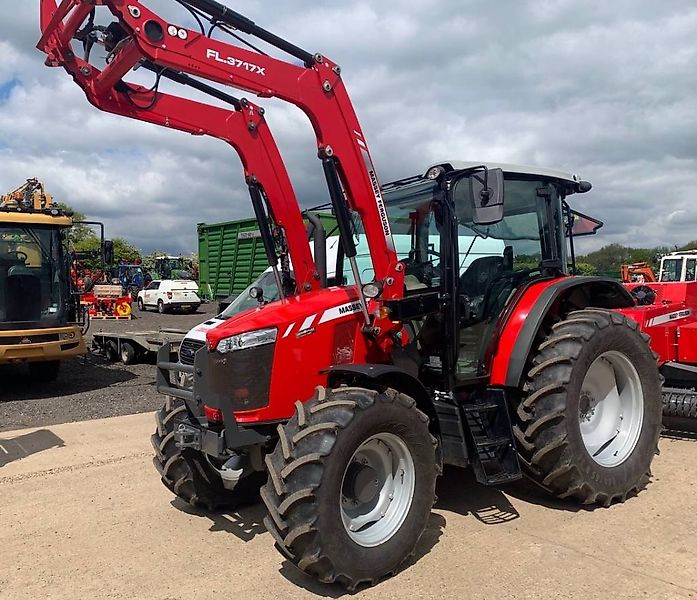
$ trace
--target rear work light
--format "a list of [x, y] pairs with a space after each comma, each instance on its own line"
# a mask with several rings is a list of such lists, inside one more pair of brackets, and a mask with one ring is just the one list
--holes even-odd
[[223, 415], [221, 409], [208, 406], [208, 405], [204, 404], [203, 407], [204, 413], [209, 422], [223, 423]]
[[167, 298], [171, 300], [173, 296], [173, 293], [169, 291], [167, 293], [166, 291]]

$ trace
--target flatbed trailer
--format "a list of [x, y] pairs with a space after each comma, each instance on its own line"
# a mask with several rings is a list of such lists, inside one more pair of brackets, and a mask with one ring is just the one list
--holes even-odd
[[130, 364], [151, 354], [156, 355], [159, 349], [166, 344], [179, 344], [188, 331], [176, 329], [163, 328], [155, 331], [139, 331], [115, 333], [105, 332], [98, 332], [93, 334], [92, 351], [102, 354], [111, 362], [119, 360], [125, 364]]

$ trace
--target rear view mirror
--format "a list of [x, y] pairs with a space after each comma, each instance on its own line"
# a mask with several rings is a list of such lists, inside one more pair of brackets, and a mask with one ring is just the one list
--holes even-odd
[[111, 265], [113, 261], [114, 255], [114, 246], [113, 241], [109, 240], [104, 240], [102, 250], [104, 262], [107, 265]]
[[466, 168], [456, 174], [453, 194], [457, 207], [458, 217], [461, 222], [477, 225], [490, 225], [500, 222], [503, 218], [504, 194], [504, 175], [502, 170], [498, 168], [489, 169], [483, 165]]
[[469, 196], [472, 203], [473, 223], [477, 225], [488, 225], [500, 222], [503, 218], [504, 194], [504, 175], [501, 169], [487, 169], [474, 173], [465, 181], [469, 183]]

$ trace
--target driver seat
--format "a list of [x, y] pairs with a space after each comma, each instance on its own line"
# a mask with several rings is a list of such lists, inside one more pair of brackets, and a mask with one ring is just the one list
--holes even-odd
[[461, 292], [471, 298], [484, 295], [490, 282], [503, 271], [504, 259], [502, 256], [486, 256], [474, 260], [464, 273], [460, 276], [460, 288]]

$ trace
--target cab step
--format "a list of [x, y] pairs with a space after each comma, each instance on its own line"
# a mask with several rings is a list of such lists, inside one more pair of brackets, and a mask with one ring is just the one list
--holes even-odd
[[498, 485], [520, 479], [522, 475], [515, 445], [510, 417], [503, 390], [487, 390], [485, 398], [466, 404], [461, 405], [468, 431], [471, 450], [471, 461], [477, 481], [485, 485]]

